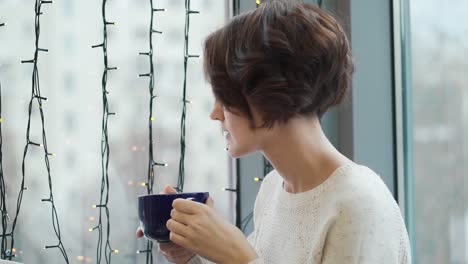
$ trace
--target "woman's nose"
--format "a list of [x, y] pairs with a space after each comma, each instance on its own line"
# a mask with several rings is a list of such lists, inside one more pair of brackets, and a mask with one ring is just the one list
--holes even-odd
[[224, 120], [224, 116], [223, 111], [221, 105], [217, 102], [215, 102], [215, 103], [212, 110], [210, 114], [210, 118], [213, 120], [220, 120], [220, 121]]

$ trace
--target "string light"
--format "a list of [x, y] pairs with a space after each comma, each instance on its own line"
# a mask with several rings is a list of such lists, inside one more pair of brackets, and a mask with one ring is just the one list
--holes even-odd
[[180, 148], [179, 173], [178, 179], [177, 190], [183, 191], [184, 187], [185, 175], [185, 149], [186, 139], [185, 141], [186, 127], [187, 103], [190, 101], [187, 98], [187, 70], [188, 60], [191, 58], [198, 58], [200, 55], [191, 55], [188, 50], [189, 46], [189, 35], [190, 19], [190, 15], [195, 14], [199, 14], [199, 11], [195, 11], [190, 9], [190, 0], [185, 0], [185, 9], [186, 13], [185, 18], [184, 43], [184, 71], [183, 92], [182, 105], [183, 105], [181, 117], [181, 125]]
[[[6, 187], [4, 178], [3, 167], [3, 144], [2, 123], [3, 119], [2, 118], [2, 92], [1, 81], [0, 83], [0, 211], [2, 219], [1, 220], [2, 225], [1, 242], [0, 253], [1, 259], [5, 259], [7, 256], [7, 235], [8, 237], [7, 231], [9, 220], [6, 203]], [[0, 28], [6, 25], [5, 23], [0, 23]]]
[[248, 225], [253, 218], [253, 211], [242, 220], [241, 224], [241, 228], [242, 232], [245, 232]]
[[222, 191], [225, 191], [235, 193], [236, 197], [236, 226], [240, 228], [241, 228], [242, 224], [241, 217], [240, 198], [239, 192], [240, 188], [240, 184], [239, 177], [237, 174], [236, 187], [237, 188], [222, 188]]
[[[246, 229], [253, 218], [253, 210], [251, 213], [244, 218], [241, 222], [241, 229], [244, 233], [246, 230]], [[265, 176], [268, 175], [269, 172], [274, 169], [270, 162], [264, 157], [263, 158], [263, 173]], [[262, 182], [264, 179], [264, 177], [255, 177], [254, 180], [256, 182]]]
[[152, 163], [151, 163], [153, 167], [155, 166], [159, 166], [166, 167], [169, 165], [166, 163], [160, 163], [152, 161]]
[[[168, 165], [163, 163], [159, 163], [154, 160], [153, 139], [153, 121], [155, 121], [155, 118], [153, 114], [154, 99], [158, 97], [155, 94], [155, 74], [153, 58], [154, 53], [153, 50], [153, 38], [154, 34], [162, 34], [163, 32], [159, 30], [153, 29], [153, 24], [155, 12], [165, 12], [167, 9], [158, 8], [154, 8], [153, 0], [149, 0], [150, 6], [150, 19], [148, 28], [149, 40], [149, 52], [140, 52], [139, 55], [147, 56], [149, 61], [150, 71], [147, 73], [137, 75], [140, 77], [145, 77], [149, 78], [149, 111], [148, 148], [148, 168], [147, 181], [141, 183], [141, 187], [146, 187], [148, 194], [152, 194], [154, 185], [154, 166], [161, 166], [165, 167]], [[153, 263], [153, 256], [152, 252], [153, 248], [153, 242], [148, 240], [146, 246], [146, 250], [141, 250], [137, 251], [137, 255], [140, 252], [146, 252], [146, 263]]]
[[268, 175], [268, 173], [269, 173], [274, 169], [270, 162], [264, 157], [263, 158], [263, 175]]
[[48, 249], [57, 248], [61, 247], [58, 245], [54, 245], [52, 246], [44, 246], [44, 249]]
[[108, 138], [108, 117], [117, 114], [109, 111], [109, 104], [107, 95], [109, 94], [107, 87], [108, 72], [110, 71], [117, 70], [117, 67], [110, 67], [108, 64], [108, 51], [107, 47], [108, 41], [108, 26], [116, 26], [116, 23], [107, 20], [106, 15], [106, 8], [107, 0], [102, 0], [102, 10], [103, 36], [103, 41], [101, 44], [93, 45], [92, 48], [102, 48], [104, 67], [101, 84], [102, 86], [103, 110], [102, 117], [101, 150], [101, 165], [102, 171], [101, 184], [100, 203], [97, 205], [93, 205], [93, 208], [99, 208], [99, 212], [98, 225], [90, 231], [98, 230], [98, 240], [96, 252], [97, 256], [97, 264], [100, 264], [102, 259], [104, 235], [103, 224], [103, 215], [102, 211], [104, 210], [106, 218], [106, 236], [104, 250], [105, 260], [107, 264], [111, 263], [111, 255], [116, 251], [111, 247], [110, 240], [110, 211], [108, 206], [110, 190], [109, 179], [109, 174], [108, 170], [109, 164], [110, 148]]
[[[43, 4], [52, 4], [52, 1], [42, 0], [35, 0], [35, 47], [34, 58], [31, 60], [23, 60], [22, 63], [33, 63], [32, 82], [32, 94], [29, 103], [28, 119], [26, 135], [27, 142], [24, 149], [22, 165], [22, 178], [21, 187], [18, 196], [16, 214], [12, 225], [11, 238], [11, 247], [10, 252], [13, 252], [14, 244], [14, 234], [20, 210], [23, 196], [23, 191], [26, 190], [25, 186], [25, 176], [26, 158], [30, 144], [44, 149], [44, 157], [48, 175], [49, 197], [41, 200], [44, 202], [48, 202], [51, 204], [52, 214], [52, 223], [55, 234], [58, 240], [58, 244], [51, 246], [45, 246], [45, 249], [49, 249], [58, 248], [61, 252], [66, 262], [69, 263], [68, 257], [62, 241], [59, 222], [58, 214], [55, 206], [53, 194], [53, 189], [49, 159], [46, 134], [45, 129], [45, 119], [42, 105], [47, 99], [41, 95], [38, 66], [39, 52], [48, 52], [48, 49], [40, 48], [38, 46], [40, 35], [40, 17], [42, 14], [41, 9]], [[39, 110], [42, 124], [42, 144], [37, 143], [30, 141], [30, 133], [32, 110], [33, 100], [36, 100], [39, 106]], [[13, 256], [11, 255], [7, 257], [10, 261]]]

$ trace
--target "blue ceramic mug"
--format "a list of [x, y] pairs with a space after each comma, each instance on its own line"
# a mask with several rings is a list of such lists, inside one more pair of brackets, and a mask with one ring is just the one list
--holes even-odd
[[170, 214], [172, 209], [173, 209], [172, 204], [174, 200], [179, 198], [192, 200], [201, 203], [205, 203], [209, 196], [209, 192], [195, 192], [193, 193], [160, 194], [143, 195], [138, 197], [138, 209], [140, 224], [140, 226], [144, 234], [148, 239], [162, 243], [170, 242], [169, 235], [170, 232], [166, 226], [167, 221], [171, 218]]

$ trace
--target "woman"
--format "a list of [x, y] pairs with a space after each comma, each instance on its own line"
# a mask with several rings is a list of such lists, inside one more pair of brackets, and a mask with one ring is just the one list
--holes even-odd
[[[161, 244], [160, 249], [169, 261], [177, 263], [205, 263], [209, 260], [218, 263], [386, 263], [411, 263], [408, 236], [399, 208], [389, 191], [378, 175], [368, 168], [354, 163], [335, 149], [325, 136], [320, 125], [320, 117], [329, 109], [342, 101], [351, 84], [353, 65], [348, 41], [342, 28], [332, 16], [316, 6], [292, 1], [273, 0], [262, 4], [259, 8], [236, 17], [229, 23], [209, 36], [204, 45], [204, 67], [207, 78], [211, 83], [216, 100], [210, 118], [220, 122], [229, 143], [228, 153], [235, 158], [259, 151], [269, 160], [275, 169], [263, 181], [254, 207], [254, 232], [246, 239], [241, 231], [221, 218], [213, 209], [211, 199], [206, 205], [179, 199], [173, 202], [172, 219], [167, 222], [173, 244]], [[164, 192], [175, 192], [167, 185]]]

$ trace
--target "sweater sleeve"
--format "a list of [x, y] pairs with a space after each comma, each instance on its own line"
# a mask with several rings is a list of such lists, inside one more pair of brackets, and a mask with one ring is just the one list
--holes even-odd
[[209, 261], [197, 255], [196, 255], [190, 259], [186, 264], [210, 264], [213, 263]]
[[[256, 235], [255, 228], [254, 230], [247, 238], [248, 242], [249, 240], [250, 245], [254, 246], [255, 241], [256, 237]], [[262, 259], [260, 257], [254, 260], [249, 262], [248, 264], [262, 264], [264, 263]], [[258, 251], [257, 254], [258, 256]]]
[[385, 204], [385, 202], [378, 201], [378, 197], [361, 197], [364, 198], [340, 206], [339, 213], [332, 222], [326, 234], [321, 264], [351, 263], [368, 264], [380, 263], [385, 264], [411, 264], [411, 259], [409, 241], [401, 214], [396, 204]]
[[[209, 264], [213, 263], [197, 255], [196, 255], [190, 259], [186, 264]], [[253, 231], [247, 238], [247, 239], [252, 246], [255, 236], [255, 231]], [[261, 264], [264, 262], [258, 262], [261, 261], [257, 259], [257, 260], [252, 261], [248, 264]]]

